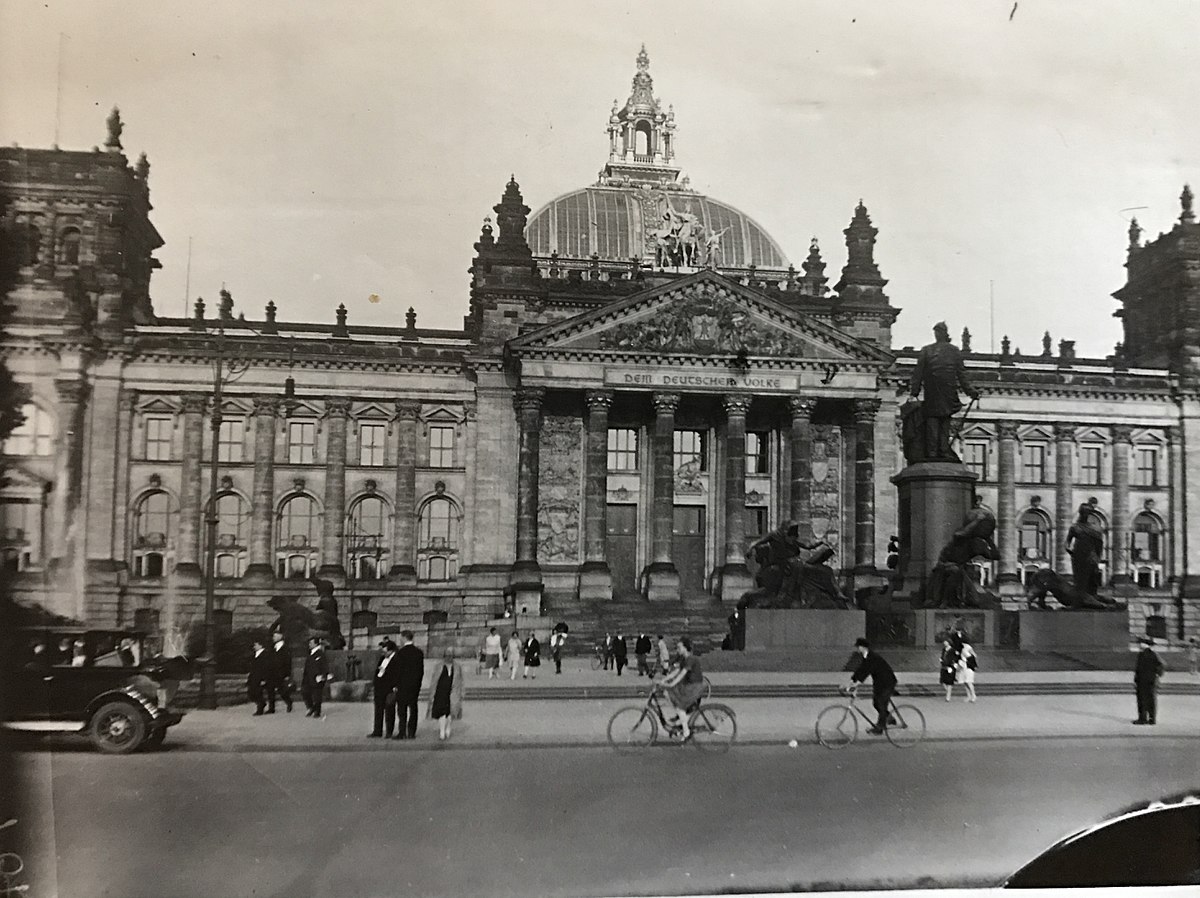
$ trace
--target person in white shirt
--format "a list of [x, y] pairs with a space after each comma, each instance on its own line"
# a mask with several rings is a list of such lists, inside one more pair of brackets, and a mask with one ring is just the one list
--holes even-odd
[[561, 674], [562, 650], [565, 644], [566, 634], [557, 630], [551, 634], [550, 640], [551, 652], [556, 668], [555, 674]]
[[518, 631], [514, 630], [508, 641], [506, 648], [506, 658], [511, 670], [510, 676], [510, 680], [515, 680], [518, 669], [521, 663], [523, 652], [523, 648]]
[[968, 643], [964, 643], [961, 650], [957, 666], [958, 670], [958, 681], [964, 685], [967, 692], [966, 702], [976, 703], [975, 679], [977, 664], [977, 656], [972, 646]]
[[485, 638], [483, 650], [484, 658], [484, 666], [487, 670], [489, 681], [494, 678], [500, 667], [502, 650], [501, 638], [493, 626]]

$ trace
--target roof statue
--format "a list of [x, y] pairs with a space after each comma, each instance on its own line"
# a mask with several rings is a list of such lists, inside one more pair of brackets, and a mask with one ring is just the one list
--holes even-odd
[[119, 151], [123, 148], [120, 139], [124, 126], [121, 120], [120, 115], [119, 108], [115, 105], [106, 120], [108, 134], [105, 144], [106, 149], [110, 151]]

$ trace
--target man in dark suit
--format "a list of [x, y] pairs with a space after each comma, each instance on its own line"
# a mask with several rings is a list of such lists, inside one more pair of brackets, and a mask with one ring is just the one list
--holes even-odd
[[1143, 636], [1140, 640], [1143, 647], [1136, 659], [1134, 682], [1137, 702], [1137, 719], [1131, 722], [1136, 725], [1156, 725], [1156, 693], [1158, 681], [1164, 671], [1164, 665], [1153, 650], [1153, 639]]
[[267, 691], [271, 700], [270, 711], [274, 712], [274, 695], [278, 694], [285, 704], [288, 714], [293, 711], [292, 655], [284, 640], [282, 632], [275, 632], [272, 650], [274, 668], [272, 682], [272, 688]]
[[326, 681], [331, 679], [321, 637], [313, 636], [309, 640], [310, 648], [304, 662], [301, 683], [301, 696], [307, 710], [306, 717], [321, 718], [323, 695]]
[[878, 716], [876, 725], [868, 731], [876, 735], [883, 734], [889, 718], [889, 703], [897, 685], [897, 679], [889, 663], [880, 655], [871, 650], [870, 643], [864, 638], [858, 638], [855, 644], [855, 651], [860, 655], [861, 660], [852, 676], [849, 688], [852, 691], [869, 677], [872, 681], [873, 691], [873, 704]]
[[627, 643], [623, 634], [620, 630], [612, 642], [612, 652], [615, 664], [617, 675], [620, 676], [624, 667], [627, 665], [627, 658], [628, 652]]
[[403, 644], [396, 654], [395, 663], [398, 670], [397, 707], [399, 717], [395, 739], [415, 739], [418, 717], [418, 697], [424, 673], [424, 656], [422, 651], [413, 644], [414, 633], [408, 629], [401, 631]]
[[396, 690], [399, 683], [399, 666], [396, 662], [396, 644], [390, 639], [385, 639], [380, 643], [383, 654], [373, 680], [374, 719], [373, 730], [368, 734], [368, 738], [391, 737], [395, 726], [396, 710]]
[[648, 635], [644, 633], [640, 633], [635, 643], [635, 652], [637, 663], [638, 676], [649, 675], [649, 668], [647, 662], [647, 658], [652, 649], [652, 644]]
[[254, 716], [263, 716], [266, 705], [266, 688], [273, 675], [273, 658], [267, 651], [262, 640], [254, 640], [252, 644], [253, 655], [250, 660], [247, 688], [249, 700], [255, 704], [256, 708]]

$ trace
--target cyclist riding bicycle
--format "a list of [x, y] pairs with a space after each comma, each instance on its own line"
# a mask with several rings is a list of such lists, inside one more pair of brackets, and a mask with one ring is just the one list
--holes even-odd
[[856, 691], [858, 685], [870, 677], [873, 685], [873, 705], [878, 715], [877, 723], [868, 731], [875, 735], [882, 735], [889, 716], [889, 703], [897, 684], [897, 678], [889, 663], [880, 655], [872, 651], [868, 639], [858, 638], [855, 643], [855, 649], [862, 657], [846, 690], [852, 693]]
[[685, 741], [690, 738], [690, 731], [688, 727], [686, 711], [700, 699], [704, 691], [704, 676], [698, 657], [692, 653], [692, 643], [689, 637], [680, 637], [677, 643], [677, 665], [658, 682], [666, 689], [666, 694], [673, 706], [671, 720], [681, 731], [681, 738]]

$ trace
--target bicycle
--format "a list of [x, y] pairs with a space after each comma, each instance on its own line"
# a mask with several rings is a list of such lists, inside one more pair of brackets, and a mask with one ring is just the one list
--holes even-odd
[[593, 654], [591, 660], [591, 670], [600, 670], [604, 665], [605, 658], [603, 646], [598, 644], [593, 647]]
[[[664, 674], [669, 673], [674, 666], [673, 664], [667, 665], [665, 669], [657, 658], [647, 658], [647, 665], [650, 678], [656, 678], [660, 672]], [[706, 702], [711, 700], [712, 694], [712, 685], [710, 680], [707, 675], [703, 675], [704, 691], [701, 697]]]
[[[661, 684], [654, 683], [643, 706], [630, 705], [620, 708], [610, 718], [607, 728], [607, 739], [617, 750], [648, 747], [656, 742], [660, 726], [674, 740], [678, 741], [683, 729], [666, 718], [660, 697], [665, 693]], [[737, 731], [736, 714], [728, 706], [717, 703], [705, 704], [702, 698], [690, 711], [688, 716], [689, 740], [702, 750], [726, 751], [736, 739]]]
[[[860, 717], [872, 728], [875, 722], [855, 703], [857, 695], [855, 691], [842, 688], [838, 691], [848, 696], [847, 702], [828, 706], [819, 713], [815, 725], [816, 738], [819, 743], [829, 749], [841, 749], [854, 742], [858, 735]], [[909, 704], [897, 705], [894, 697], [899, 693], [894, 692], [889, 701], [889, 714], [884, 726], [884, 734], [893, 745], [899, 748], [913, 747], [923, 739], [926, 731], [925, 715], [916, 707]]]

